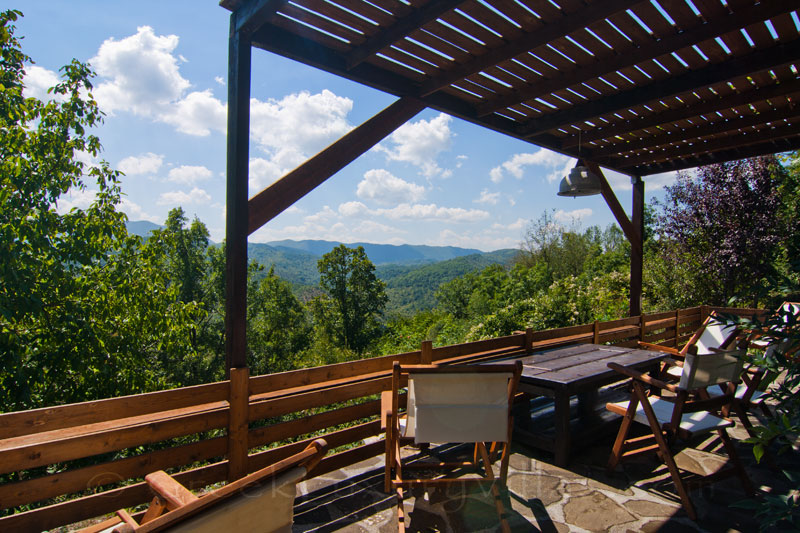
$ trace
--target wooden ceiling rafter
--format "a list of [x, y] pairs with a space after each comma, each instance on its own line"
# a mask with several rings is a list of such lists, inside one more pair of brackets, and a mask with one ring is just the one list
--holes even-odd
[[[790, 145], [795, 141], [789, 127], [797, 121], [793, 98], [799, 92], [800, 40], [797, 10], [790, 2], [758, 0], [660, 0], [657, 5], [649, 0], [414, 0], [407, 3], [394, 0], [223, 0], [223, 6], [239, 13], [238, 28], [248, 33], [254, 45], [395, 95], [416, 98], [429, 107], [519, 139], [575, 157], [593, 158], [612, 169], [642, 175], [671, 166], [675, 169], [695, 161], [711, 161], [760, 148]], [[768, 136], [789, 134], [788, 143]], [[582, 154], [578, 154], [578, 131], [582, 137]], [[665, 161], [656, 161], [645, 154], [657, 154]], [[686, 154], [693, 146], [704, 153]], [[709, 154], [708, 146], [720, 147]]]

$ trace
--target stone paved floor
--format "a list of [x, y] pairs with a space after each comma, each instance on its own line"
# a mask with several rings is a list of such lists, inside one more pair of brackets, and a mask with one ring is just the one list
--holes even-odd
[[[605, 468], [612, 441], [611, 436], [593, 442], [574, 456], [567, 468], [553, 467], [551, 454], [515, 444], [512, 449], [507, 491], [503, 494], [507, 509], [511, 509], [509, 522], [513, 531], [568, 532], [603, 531], [615, 532], [694, 531], [706, 532], [757, 531], [758, 526], [751, 512], [729, 507], [730, 503], [746, 497], [736, 477], [691, 493], [699, 515], [698, 522], [691, 521], [682, 509], [667, 471], [653, 456], [626, 463], [609, 477]], [[294, 532], [396, 532], [396, 498], [382, 493], [383, 457], [377, 457], [346, 469], [310, 480], [301, 485], [295, 509]], [[497, 518], [492, 499], [476, 488], [467, 494], [460, 488], [452, 488], [447, 493], [407, 494], [405, 501], [409, 530], [429, 532], [493, 532], [498, 530]], [[787, 489], [780, 474], [754, 462], [750, 446], [739, 444], [740, 453], [755, 487], [762, 492]], [[800, 469], [800, 455], [796, 451], [780, 457], [781, 464], [791, 460]], [[704, 449], [716, 448], [720, 442], [713, 437], [701, 445]], [[733, 428], [732, 437], [739, 439], [747, 436], [741, 429]]]

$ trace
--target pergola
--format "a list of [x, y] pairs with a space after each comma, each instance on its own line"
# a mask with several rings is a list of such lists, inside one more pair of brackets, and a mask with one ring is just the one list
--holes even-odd
[[[797, 0], [317, 0], [222, 0], [221, 5], [232, 12], [229, 45], [228, 111], [226, 352], [228, 368], [246, 367], [245, 333], [247, 237], [425, 108], [432, 108], [524, 141], [577, 158], [601, 177], [602, 194], [631, 244], [631, 315], [641, 314], [642, 248], [644, 196], [643, 176], [800, 148], [800, 110], [795, 103], [800, 93], [800, 46]], [[251, 51], [254, 46], [398, 96], [396, 102], [255, 196], [248, 198], [249, 123]], [[628, 217], [601, 172], [600, 166], [632, 176], [632, 218]]]

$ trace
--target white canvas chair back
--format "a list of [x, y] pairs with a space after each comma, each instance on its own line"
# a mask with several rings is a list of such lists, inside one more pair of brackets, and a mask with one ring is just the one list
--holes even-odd
[[730, 350], [711, 353], [687, 354], [684, 364], [678, 387], [685, 390], [691, 390], [729, 382], [738, 381], [741, 373], [745, 354], [745, 350]]
[[719, 348], [725, 345], [732, 335], [736, 335], [736, 327], [733, 325], [721, 323], [713, 315], [710, 316], [707, 324], [695, 344], [698, 354], [707, 354], [712, 352], [711, 348]]
[[507, 442], [509, 435], [508, 417], [509, 399], [508, 384], [513, 375], [509, 373], [409, 373], [408, 419], [404, 437], [414, 437], [416, 443], [481, 442]]

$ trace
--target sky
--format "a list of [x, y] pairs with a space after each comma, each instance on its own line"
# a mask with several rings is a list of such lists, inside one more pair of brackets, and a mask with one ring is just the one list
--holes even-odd
[[[229, 12], [212, 0], [16, 0], [0, 0], [0, 9], [18, 9], [25, 15], [16, 24], [24, 52], [35, 62], [26, 68], [26, 95], [47, 98], [46, 89], [58, 82], [59, 69], [74, 58], [90, 64], [95, 72], [93, 95], [106, 115], [104, 124], [96, 132], [104, 148], [100, 158], [125, 174], [121, 181], [124, 195], [120, 208], [131, 219], [163, 223], [171, 208], [179, 207], [208, 226], [212, 241], [222, 242], [225, 232], [225, 189], [227, 70]], [[601, 196], [572, 199], [555, 196], [561, 179], [576, 161], [427, 108], [363, 155], [249, 237], [251, 242], [314, 239], [341, 241], [466, 247], [487, 251], [520, 246], [526, 230], [546, 212], [565, 225], [606, 226], [615, 221]], [[255, 48], [252, 57], [250, 177], [249, 192], [251, 197], [392, 103], [395, 97]], [[631, 186], [627, 176], [608, 171], [606, 175], [622, 205], [630, 214]], [[664, 196], [664, 186], [675, 181], [674, 173], [644, 177], [647, 201]], [[94, 196], [91, 186], [59, 201], [59, 210], [88, 206]]]

